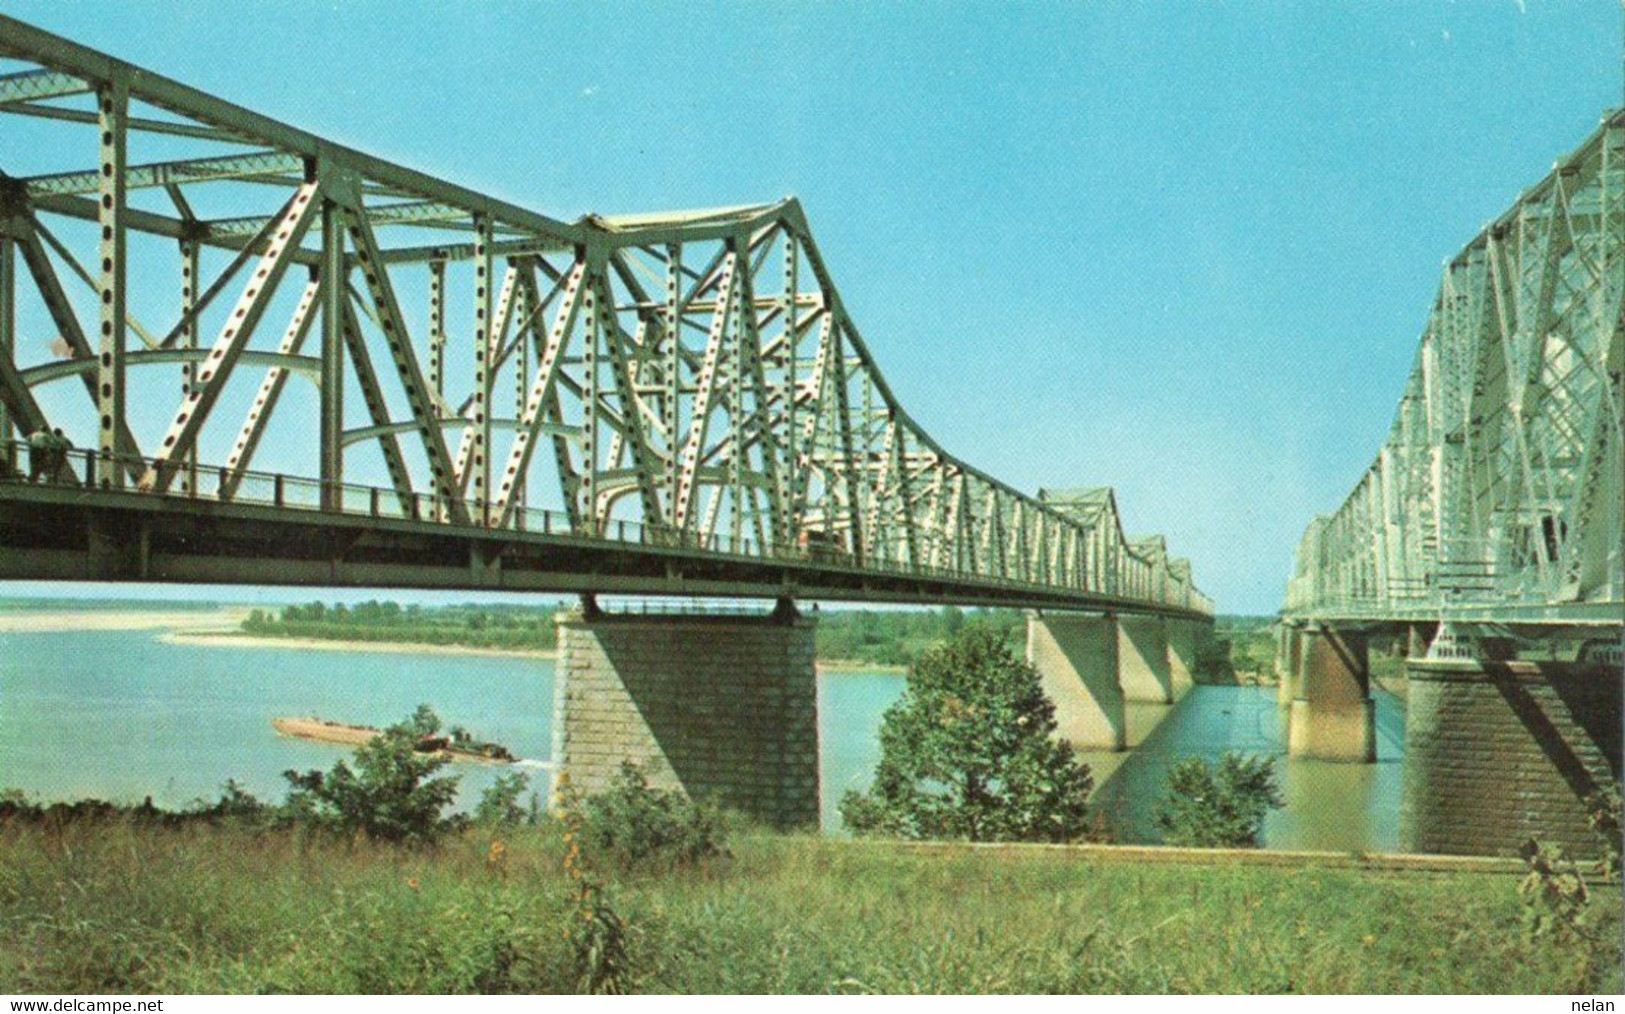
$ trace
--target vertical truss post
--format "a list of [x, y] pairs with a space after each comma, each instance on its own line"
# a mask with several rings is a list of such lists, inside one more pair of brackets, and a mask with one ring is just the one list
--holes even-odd
[[745, 347], [747, 336], [744, 319], [747, 312], [754, 312], [745, 305], [751, 269], [748, 246], [730, 236], [727, 248], [735, 254], [739, 268], [732, 300], [723, 310], [728, 316], [728, 332], [731, 337], [731, 346], [726, 371], [729, 381], [728, 415], [731, 432], [729, 446], [729, 483], [731, 503], [730, 532], [734, 552], [738, 551], [742, 540], [746, 495], [744, 487], [745, 441], [744, 407]]
[[[535, 266], [529, 258], [514, 263], [514, 270], [520, 281], [515, 294], [518, 321], [512, 355], [515, 363], [515, 403], [514, 418], [516, 426], [523, 416], [527, 401], [533, 324], [543, 310], [536, 297]], [[526, 500], [527, 486], [523, 476], [519, 476], [513, 491], [513, 502], [516, 509], [523, 512]]]
[[429, 373], [428, 382], [437, 405], [444, 405], [444, 386], [443, 365], [444, 349], [447, 341], [445, 329], [445, 281], [447, 261], [441, 257], [430, 262], [429, 317]]
[[126, 250], [126, 198], [128, 83], [121, 76], [97, 89], [98, 116], [101, 140], [101, 175], [98, 220], [101, 235], [100, 328], [100, 353], [96, 396], [99, 420], [99, 463], [96, 471], [99, 485], [105, 488], [123, 487], [125, 477], [120, 463], [115, 460], [120, 450], [118, 436], [125, 424], [124, 336], [126, 327], [127, 275]]
[[597, 511], [596, 495], [599, 464], [599, 405], [598, 348], [603, 321], [600, 316], [610, 308], [600, 309], [598, 295], [605, 268], [604, 251], [594, 244], [587, 249], [587, 279], [581, 295], [583, 320], [583, 426], [582, 439], [583, 469], [579, 490], [583, 534], [597, 536], [603, 529]]
[[493, 259], [491, 247], [493, 236], [491, 218], [481, 215], [474, 219], [474, 381], [470, 455], [467, 465], [472, 471], [472, 496], [477, 523], [486, 525], [491, 471], [489, 450], [492, 430], [489, 401], [492, 388], [492, 346], [498, 339], [496, 323], [493, 317], [493, 300], [491, 282]]
[[[794, 463], [781, 463], [782, 448], [771, 407], [772, 398], [763, 364], [763, 345], [752, 270], [741, 274], [739, 291], [740, 339], [739, 375], [735, 378], [741, 414], [735, 425], [735, 452], [740, 461], [741, 495], [745, 494], [742, 477], [748, 445], [743, 439], [746, 429], [743, 413], [743, 389], [747, 376], [754, 389], [752, 426], [766, 484], [769, 526], [766, 536], [761, 531], [760, 499], [754, 491], [748, 494], [759, 542], [766, 548], [773, 545], [786, 545], [794, 541], [787, 528], [788, 508], [784, 474]], [[736, 241], [748, 249], [748, 235]], [[793, 390], [782, 387], [780, 392], [793, 398]]]
[[345, 255], [345, 224], [342, 212], [335, 201], [326, 200], [322, 212], [322, 245], [320, 270], [322, 315], [320, 403], [319, 418], [321, 505], [325, 511], [342, 511], [343, 456], [343, 403], [346, 311], [348, 266]]
[[785, 247], [784, 278], [782, 309], [784, 320], [784, 363], [782, 375], [782, 394], [784, 401], [785, 443], [780, 494], [781, 501], [791, 516], [787, 518], [785, 534], [792, 548], [798, 536], [801, 519], [797, 476], [803, 471], [800, 456], [798, 415], [797, 364], [799, 335], [796, 316], [796, 307], [798, 284], [798, 254], [795, 234], [786, 223], [781, 223]]
[[[179, 338], [182, 348], [196, 349], [198, 345], [198, 326], [197, 315], [194, 311], [197, 299], [197, 283], [199, 267], [200, 244], [195, 239], [182, 239], [179, 243], [181, 262], [181, 299], [182, 321]], [[197, 488], [198, 457], [195, 444], [188, 452], [181, 474], [181, 492], [187, 495], [195, 495]], [[182, 377], [181, 394], [183, 399], [190, 395], [192, 386], [193, 363], [182, 363]]]
[[[0, 231], [0, 360], [8, 367], [14, 365], [15, 335], [15, 261], [14, 242], [8, 234]], [[16, 471], [17, 465], [13, 436], [13, 422], [4, 401], [0, 401], [0, 469], [8, 474]]]
[[663, 322], [666, 338], [662, 416], [666, 429], [666, 459], [665, 482], [669, 518], [674, 525], [681, 525], [681, 520], [677, 512], [679, 477], [678, 435], [680, 431], [680, 393], [682, 340], [680, 303], [682, 271], [682, 246], [673, 242], [666, 247], [667, 261], [665, 304], [663, 308]]

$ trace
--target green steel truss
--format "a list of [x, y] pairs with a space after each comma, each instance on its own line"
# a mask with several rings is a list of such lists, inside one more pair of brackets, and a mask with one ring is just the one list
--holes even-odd
[[[1128, 541], [1109, 490], [1028, 497], [944, 451], [898, 404], [838, 294], [797, 201], [696, 212], [559, 221], [346, 148], [7, 18], [0, 18], [0, 125], [62, 132], [62, 147], [100, 156], [50, 173], [0, 175], [0, 430], [7, 438], [56, 425], [36, 396], [50, 384], [82, 384], [93, 410], [72, 437], [95, 454], [84, 495], [155, 496], [265, 503], [311, 488], [321, 511], [359, 510], [453, 525], [636, 541], [888, 572], [926, 571], [1080, 590], [1189, 613], [1211, 613], [1184, 560], [1170, 559], [1161, 540]], [[13, 305], [25, 288], [62, 334], [57, 356], [24, 364]], [[294, 445], [310, 466], [299, 476], [253, 471], [257, 454]], [[134, 297], [149, 307], [155, 278], [174, 288], [169, 327], [143, 327]], [[294, 383], [315, 384], [314, 413], [277, 412]], [[155, 369], [170, 378], [154, 423], [152, 387], [131, 382]], [[136, 144], [173, 155], [152, 162], [129, 154]], [[357, 474], [379, 477], [370, 495], [357, 496]]]
[[1286, 616], [1625, 623], [1622, 455], [1622, 364], [1625, 360], [1625, 113], [1614, 111], [1585, 142], [1448, 263], [1390, 434], [1372, 465], [1336, 512], [1313, 520], [1300, 544], [1284, 607]]

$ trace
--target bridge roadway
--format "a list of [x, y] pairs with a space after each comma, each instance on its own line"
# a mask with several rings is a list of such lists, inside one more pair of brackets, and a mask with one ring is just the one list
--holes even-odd
[[1616, 790], [1621, 773], [1621, 701], [1625, 675], [1625, 111], [1607, 111], [1597, 129], [1448, 262], [1393, 424], [1376, 458], [1337, 510], [1312, 520], [1299, 545], [1283, 608], [1279, 660], [1282, 707], [1290, 707], [1292, 753], [1347, 762], [1374, 759], [1368, 656], [1374, 645], [1404, 650], [1408, 675], [1403, 845], [1421, 851], [1511, 853], [1530, 836], [1585, 853], [1598, 847], [1588, 827], [1589, 797]]
[[[390, 489], [352, 485], [343, 486], [337, 511], [321, 508], [315, 480], [253, 472], [231, 500], [223, 502], [203, 494], [169, 494], [93, 489], [76, 483], [28, 482], [22, 474], [0, 479], [0, 579], [403, 588], [973, 605], [1164, 617], [1208, 623], [1212, 615], [1200, 609], [1082, 589], [1032, 583], [926, 566], [886, 568], [858, 566], [852, 559], [810, 560], [803, 546], [772, 547], [715, 534], [705, 546], [685, 544], [683, 534], [625, 521], [612, 521], [602, 536], [574, 533], [564, 512], [526, 509], [513, 528], [496, 530], [435, 520], [431, 501], [423, 499], [416, 518], [403, 514]], [[88, 452], [70, 451], [70, 468], [80, 472], [94, 465]]]
[[[624, 617], [585, 612], [561, 621], [555, 759], [588, 792], [634, 758], [656, 783], [719, 793], [724, 802], [788, 825], [816, 820], [818, 803], [813, 625], [790, 606], [795, 598], [1025, 607], [1034, 611], [1029, 650], [1079, 733], [1120, 740], [1124, 694], [1167, 700], [1188, 673], [1213, 607], [1161, 536], [1128, 537], [1108, 487], [1023, 493], [947, 452], [897, 401], [842, 300], [798, 202], [561, 221], [334, 143], [7, 17], [0, 23], [0, 397], [0, 578], [506, 590], [777, 598], [772, 617]], [[52, 430], [78, 451], [49, 447]]]

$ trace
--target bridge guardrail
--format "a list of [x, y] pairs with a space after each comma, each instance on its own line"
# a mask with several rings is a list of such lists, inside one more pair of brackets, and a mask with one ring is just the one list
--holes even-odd
[[[135, 485], [116, 491], [166, 499], [254, 505], [285, 510], [440, 524], [489, 531], [498, 530], [477, 520], [489, 516], [492, 504], [467, 499], [456, 501], [476, 523], [465, 527], [452, 521], [452, 501], [421, 493], [402, 496], [396, 489], [351, 483], [333, 484], [291, 474], [234, 470], [224, 466], [182, 465], [171, 490], [161, 493]], [[611, 519], [601, 532], [584, 532], [567, 511], [523, 506], [513, 511], [510, 523], [500, 531], [721, 554], [746, 559], [806, 564], [856, 573], [956, 581], [971, 580], [1016, 589], [1038, 590], [1054, 587], [975, 571], [924, 564], [891, 562], [879, 567], [855, 561], [808, 560], [799, 546], [717, 534], [701, 539], [697, 533], [630, 520]], [[130, 473], [144, 473], [157, 462], [147, 457], [107, 456], [86, 449], [44, 450], [20, 441], [0, 442], [0, 485], [61, 485], [95, 489], [99, 462], [110, 462]], [[1212, 602], [1186, 584], [1172, 581], [1161, 596], [1150, 596], [1151, 574], [1144, 565], [1126, 576], [1114, 593], [1211, 615]], [[1108, 593], [1085, 582], [1075, 590]], [[22, 471], [18, 463], [28, 460], [29, 472]]]

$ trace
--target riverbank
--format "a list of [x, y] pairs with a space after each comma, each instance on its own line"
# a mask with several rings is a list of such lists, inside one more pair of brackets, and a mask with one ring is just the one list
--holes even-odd
[[907, 666], [864, 662], [859, 660], [839, 659], [820, 659], [815, 660], [816, 670], [821, 674], [839, 675], [844, 674], [865, 674], [906, 675], [909, 670]]
[[[1516, 874], [1438, 869], [1417, 873], [1299, 863], [1286, 868], [1216, 862], [1142, 863], [1063, 849], [856, 844], [756, 833], [735, 836], [731, 856], [697, 871], [627, 875], [594, 866], [602, 898], [628, 926], [625, 987], [635, 991], [687, 994], [728, 993], [1613, 993], [1621, 988], [1617, 959], [1526, 930]], [[6, 870], [8, 947], [0, 948], [0, 991], [19, 993], [531, 993], [575, 990], [578, 969], [566, 927], [577, 888], [562, 870], [566, 845], [551, 822], [504, 832], [459, 834], [435, 850], [402, 850], [365, 842], [222, 825], [167, 828], [115, 820], [51, 827], [0, 823], [0, 870]], [[1591, 904], [1600, 941], [1619, 939], [1619, 893], [1598, 889]]]

